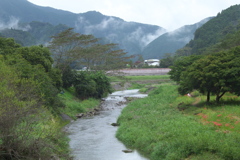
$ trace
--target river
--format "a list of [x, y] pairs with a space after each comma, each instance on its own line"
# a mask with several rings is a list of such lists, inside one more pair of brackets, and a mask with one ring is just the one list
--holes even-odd
[[92, 117], [80, 119], [77, 120], [68, 125], [67, 130], [69, 133], [70, 143], [70, 147], [72, 151], [72, 155], [74, 156], [74, 160], [146, 160], [148, 159], [142, 156], [135, 150], [130, 153], [125, 153], [122, 151], [127, 149], [115, 136], [117, 129], [118, 128], [111, 125], [112, 123], [116, 123], [117, 119], [120, 114], [122, 109], [127, 106], [122, 102], [126, 101], [124, 97], [138, 97], [140, 98], [148, 95], [138, 93], [138, 90], [125, 90], [123, 91], [118, 91], [113, 93], [107, 97], [103, 103], [103, 109], [100, 114]]

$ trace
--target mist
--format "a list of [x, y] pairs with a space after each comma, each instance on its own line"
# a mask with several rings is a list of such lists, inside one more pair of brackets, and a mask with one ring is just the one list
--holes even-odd
[[29, 26], [31, 25], [21, 26], [19, 24], [19, 19], [15, 17], [11, 16], [8, 22], [4, 22], [0, 21], [0, 30], [9, 29], [14, 29], [18, 30], [27, 31], [32, 28]]
[[146, 26], [143, 25], [138, 23], [132, 22], [127, 22], [119, 18], [112, 17], [108, 17], [103, 19], [98, 23], [91, 22], [88, 20], [83, 16], [79, 16], [76, 22], [75, 23], [75, 29], [79, 32], [83, 34], [92, 34], [102, 38], [102, 37], [107, 39], [114, 43], [118, 43], [122, 46], [126, 46], [130, 44], [136, 44], [138, 45], [140, 49], [142, 49], [151, 42], [158, 37], [166, 32], [166, 30], [160, 27], [156, 29], [151, 32], [148, 30], [146, 30]]

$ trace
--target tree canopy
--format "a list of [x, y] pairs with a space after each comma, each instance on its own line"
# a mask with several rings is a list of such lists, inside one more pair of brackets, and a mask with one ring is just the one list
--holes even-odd
[[96, 70], [109, 70], [118, 69], [124, 67], [127, 61], [131, 57], [127, 57], [125, 52], [117, 47], [117, 44], [101, 44], [98, 39], [91, 35], [85, 35], [74, 32], [72, 28], [70, 28], [53, 37], [53, 39], [50, 43], [49, 47], [53, 54], [54, 64], [58, 68], [62, 70], [62, 72], [69, 66], [75, 67], [83, 66]]
[[172, 67], [172, 71], [170, 72], [171, 78], [175, 81], [179, 83], [179, 93], [185, 94], [194, 90], [198, 90], [200, 93], [207, 94], [207, 101], [210, 101], [210, 95], [216, 95], [216, 101], [219, 102], [220, 98], [227, 92], [231, 92], [240, 95], [238, 89], [240, 82], [240, 62], [239, 64], [240, 58], [240, 47], [236, 47], [228, 51], [223, 51], [214, 53], [210, 55], [204, 56], [191, 62], [193, 56], [184, 58], [178, 62]]

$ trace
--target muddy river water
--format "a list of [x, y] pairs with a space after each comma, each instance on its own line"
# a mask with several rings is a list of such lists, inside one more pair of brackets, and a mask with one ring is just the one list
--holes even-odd
[[118, 117], [121, 113], [121, 111], [126, 105], [122, 102], [126, 101], [124, 97], [137, 97], [142, 98], [148, 95], [138, 93], [138, 90], [126, 90], [122, 91], [118, 91], [113, 93], [107, 97], [103, 103], [103, 109], [100, 114], [93, 117], [86, 118], [77, 120], [73, 122], [66, 128], [69, 133], [70, 143], [70, 147], [72, 150], [72, 155], [74, 156], [74, 160], [146, 160], [148, 159], [142, 156], [135, 150], [130, 153], [125, 153], [122, 151], [127, 149], [115, 136], [117, 129], [118, 128], [111, 125], [112, 123], [116, 123]]

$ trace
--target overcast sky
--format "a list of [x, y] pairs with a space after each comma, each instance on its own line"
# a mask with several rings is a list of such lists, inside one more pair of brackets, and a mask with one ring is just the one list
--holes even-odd
[[83, 13], [89, 11], [98, 11], [105, 15], [110, 16], [115, 16], [121, 18], [126, 21], [131, 21], [143, 23], [147, 24], [151, 24], [160, 26], [170, 31], [176, 29], [185, 25], [193, 24], [198, 22], [205, 18], [212, 16], [216, 16], [220, 12], [225, 9], [231, 6], [236, 4], [240, 4], [240, 0], [27, 0], [37, 5], [44, 6], [48, 6], [59, 9], [70, 11], [76, 13]]

